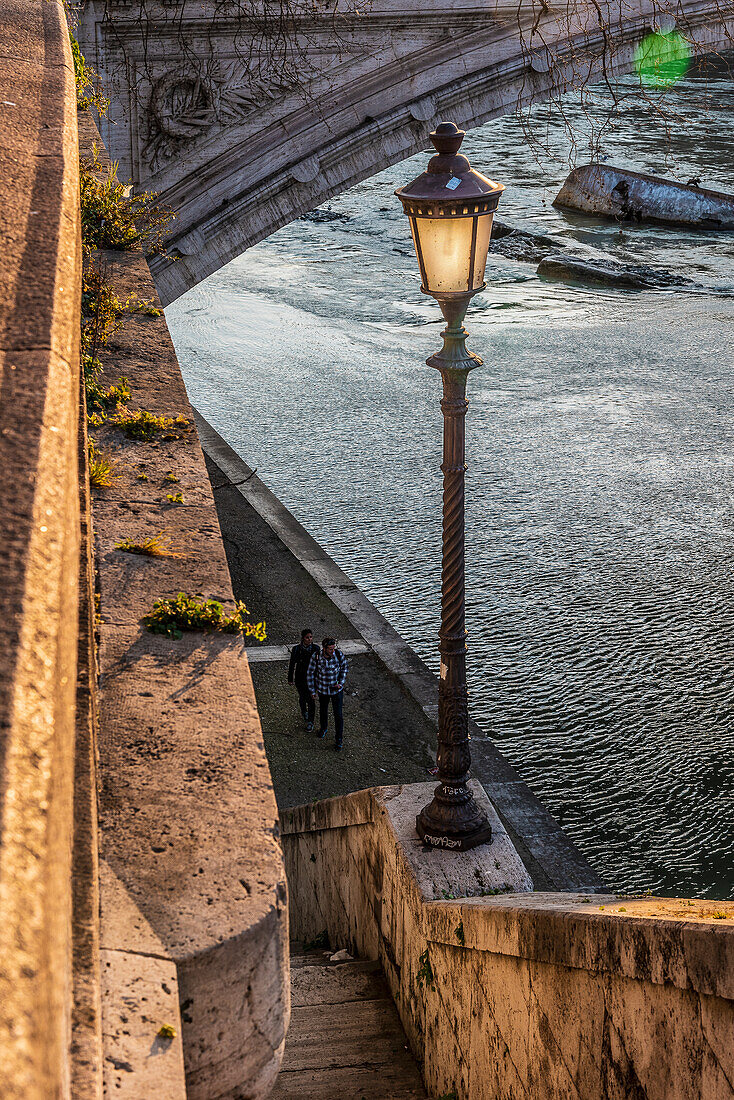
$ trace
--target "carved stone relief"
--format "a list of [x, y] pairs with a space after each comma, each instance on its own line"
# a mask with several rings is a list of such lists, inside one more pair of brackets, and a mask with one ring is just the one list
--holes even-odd
[[142, 154], [155, 168], [172, 158], [194, 139], [207, 136], [217, 128], [241, 123], [258, 110], [284, 98], [299, 85], [299, 77], [271, 69], [263, 72], [246, 70], [237, 60], [213, 64], [206, 72], [192, 75], [191, 71], [178, 68], [168, 71], [155, 80], [147, 112], [147, 139]]

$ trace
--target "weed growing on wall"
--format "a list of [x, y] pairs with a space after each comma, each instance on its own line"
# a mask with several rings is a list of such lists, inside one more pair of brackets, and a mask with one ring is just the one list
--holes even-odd
[[186, 438], [192, 429], [192, 423], [182, 415], [172, 418], [153, 414], [146, 410], [136, 410], [131, 412], [125, 408], [120, 410], [112, 422], [122, 430], [128, 438], [143, 441], [150, 441], [160, 436], [163, 441], [172, 441]]
[[100, 349], [107, 344], [110, 337], [121, 325], [124, 307], [111, 286], [107, 264], [88, 258], [85, 262], [82, 283], [82, 305], [80, 354], [85, 386], [87, 413], [92, 426], [100, 426], [104, 421], [108, 412], [126, 403], [131, 398], [127, 378], [120, 378], [116, 384], [106, 388], [98, 381], [102, 366], [99, 356]]
[[97, 448], [94, 442], [90, 441], [88, 445], [89, 475], [92, 486], [102, 489], [111, 487], [119, 480], [116, 470], [116, 464], [109, 456]]
[[86, 62], [73, 31], [69, 28], [69, 34], [74, 67], [77, 102], [77, 108], [82, 109], [94, 108], [102, 116], [106, 115], [109, 105], [109, 99], [103, 95], [99, 89], [99, 80], [97, 74]]
[[92, 160], [80, 160], [80, 196], [83, 240], [87, 248], [128, 251], [141, 247], [147, 252], [161, 254], [165, 251], [163, 241], [164, 231], [174, 216], [172, 211], [157, 204], [157, 194], [150, 192], [131, 194], [131, 188], [124, 185], [117, 179], [117, 164], [107, 167], [99, 163], [96, 148]]
[[434, 989], [434, 975], [431, 964], [429, 954], [429, 950], [427, 947], [419, 957], [420, 967], [416, 974], [416, 982], [421, 987], [425, 986], [430, 989]]
[[124, 539], [115, 545], [114, 549], [121, 552], [159, 558], [179, 558], [183, 556], [171, 543], [169, 538], [163, 531], [139, 541], [128, 538]]
[[230, 616], [225, 614], [222, 604], [212, 599], [200, 601], [182, 592], [173, 598], [157, 600], [149, 614], [142, 620], [149, 632], [180, 639], [184, 632], [197, 631], [236, 634], [253, 637], [260, 641], [266, 641], [265, 622], [252, 623], [249, 619], [249, 612], [242, 602], [237, 601], [237, 610]]
[[121, 378], [116, 385], [105, 388], [98, 381], [96, 375], [89, 377], [85, 371], [85, 388], [89, 417], [94, 426], [100, 426], [106, 418], [106, 412], [122, 405], [131, 397], [127, 378]]
[[85, 260], [82, 281], [81, 358], [84, 371], [101, 369], [98, 357], [100, 349], [107, 344], [110, 338], [121, 326], [124, 307], [112, 288], [107, 264], [89, 257]]
[[131, 313], [140, 313], [146, 316], [155, 317], [163, 316], [163, 310], [157, 307], [151, 299], [142, 299], [132, 298], [127, 302], [127, 307]]
[[97, 325], [97, 341], [99, 345], [106, 344], [111, 336], [122, 324], [122, 316], [126, 307], [126, 303], [121, 302], [114, 290], [111, 283], [109, 266], [104, 258], [98, 259], [89, 256], [85, 263], [82, 284], [82, 316], [91, 325], [95, 321]]

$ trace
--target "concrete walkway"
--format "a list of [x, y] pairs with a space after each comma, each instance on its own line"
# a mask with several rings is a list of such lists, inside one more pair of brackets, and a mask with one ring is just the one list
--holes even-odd
[[[369, 787], [429, 780], [435, 761], [437, 722], [437, 679], [371, 603], [214, 429], [197, 413], [197, 426], [212, 484], [235, 595], [245, 601], [255, 620], [265, 618], [269, 637], [262, 647], [248, 644], [251, 669], [276, 796], [281, 809]], [[473, 774], [482, 783], [533, 879], [536, 889], [593, 892], [603, 888], [600, 878], [489, 739], [471, 723]], [[287, 684], [288, 647], [295, 643], [303, 626], [311, 626], [317, 639], [328, 633], [342, 640], [350, 665], [344, 704], [345, 749], [334, 753], [332, 732], [323, 742], [306, 731], [298, 710], [296, 690]]]

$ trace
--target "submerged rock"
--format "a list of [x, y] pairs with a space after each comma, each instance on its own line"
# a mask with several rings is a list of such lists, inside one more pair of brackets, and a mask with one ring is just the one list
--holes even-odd
[[625, 289], [646, 289], [676, 286], [692, 286], [691, 281], [665, 271], [644, 265], [627, 265], [604, 259], [589, 259], [565, 254], [547, 256], [538, 265], [537, 274], [546, 280]]
[[697, 180], [686, 184], [656, 176], [637, 173], [597, 163], [593, 163], [578, 168], [570, 173], [554, 201], [554, 206], [629, 221], [648, 221], [663, 224], [694, 227], [702, 229], [734, 229], [734, 196], [697, 187]]
[[321, 223], [337, 221], [348, 221], [350, 219], [348, 214], [327, 209], [317, 208], [307, 212], [298, 220], [305, 220], [316, 223]]
[[495, 218], [493, 222], [490, 248], [490, 252], [502, 255], [508, 258], [532, 263], [536, 263], [545, 256], [563, 247], [562, 243], [555, 239], [544, 235], [531, 233], [512, 226]]
[[494, 216], [492, 226], [491, 237], [492, 243], [509, 235], [520, 232], [516, 227], [512, 226]]

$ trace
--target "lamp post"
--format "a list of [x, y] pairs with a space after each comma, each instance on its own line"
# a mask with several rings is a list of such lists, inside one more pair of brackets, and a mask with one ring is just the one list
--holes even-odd
[[442, 332], [443, 348], [426, 361], [441, 372], [443, 384], [443, 529], [439, 699], [437, 760], [439, 781], [432, 801], [417, 815], [417, 833], [426, 845], [462, 851], [491, 840], [491, 826], [467, 786], [470, 763], [466, 667], [464, 510], [466, 386], [468, 373], [483, 361], [466, 348], [466, 333], [463, 322], [471, 296], [484, 289], [484, 274], [494, 212], [504, 188], [471, 169], [468, 160], [458, 152], [465, 133], [449, 122], [440, 124], [430, 136], [437, 153], [428, 164], [427, 171], [397, 192], [410, 223], [422, 280], [421, 290], [437, 299], [448, 327]]

